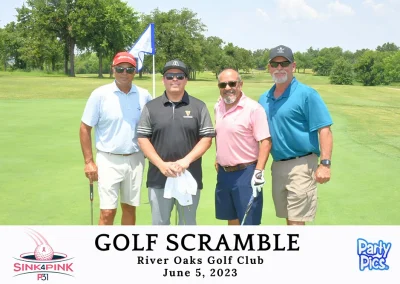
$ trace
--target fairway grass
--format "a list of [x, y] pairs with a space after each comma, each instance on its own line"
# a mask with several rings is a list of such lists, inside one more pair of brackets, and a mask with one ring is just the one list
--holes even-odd
[[[0, 134], [0, 193], [0, 225], [90, 225], [89, 184], [83, 173], [84, 164], [79, 142], [79, 125], [85, 103], [94, 88], [113, 81], [109, 78], [98, 79], [93, 76], [79, 76], [75, 78], [60, 76], [31, 76], [21, 73], [0, 72], [0, 118], [2, 122]], [[319, 203], [315, 225], [400, 225], [400, 175], [400, 137], [398, 124], [400, 120], [400, 89], [395, 87], [332, 86], [327, 77], [319, 77], [308, 74], [295, 74], [299, 80], [312, 86], [319, 92], [327, 104], [334, 121], [332, 128], [334, 137], [332, 180], [324, 185], [319, 185]], [[204, 183], [197, 217], [199, 225], [221, 225], [227, 222], [215, 220], [214, 207], [214, 195], [216, 176], [214, 167], [215, 143], [203, 158]], [[188, 81], [187, 91], [206, 103], [213, 118], [213, 107], [219, 95], [214, 74], [199, 72], [197, 81]], [[265, 72], [255, 71], [241, 76], [244, 81], [243, 91], [249, 96], [257, 100], [261, 94], [272, 86], [271, 77]], [[278, 225], [286, 222], [275, 217], [271, 193], [270, 157], [265, 173], [263, 225]], [[151, 216], [144, 179], [142, 188], [141, 205], [137, 210], [137, 224], [142, 225], [151, 225]], [[140, 79], [136, 78], [136, 84], [152, 92], [152, 79], [149, 74]], [[157, 97], [163, 90], [159, 73], [156, 80]], [[94, 198], [95, 220], [99, 217], [97, 190]], [[120, 224], [120, 210], [118, 210], [116, 224]]]

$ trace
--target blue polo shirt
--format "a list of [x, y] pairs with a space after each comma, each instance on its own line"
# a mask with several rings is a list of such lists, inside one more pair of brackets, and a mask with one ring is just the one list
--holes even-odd
[[119, 89], [115, 82], [100, 87], [93, 91], [88, 100], [81, 121], [87, 125], [95, 128], [95, 141], [96, 149], [103, 152], [108, 152], [116, 154], [127, 154], [140, 151], [137, 141], [137, 126], [143, 109], [145, 104], [153, 98], [148, 91], [133, 84], [128, 94], [126, 94]]
[[320, 152], [318, 134], [318, 129], [332, 125], [332, 119], [326, 106], [318, 92], [310, 87], [299, 82], [294, 77], [291, 83], [282, 95], [278, 99], [274, 98], [275, 85], [268, 91], [261, 95], [259, 102], [264, 108], [267, 115], [272, 141], [272, 146], [271, 155], [275, 161], [304, 155], [311, 152], [320, 156]]

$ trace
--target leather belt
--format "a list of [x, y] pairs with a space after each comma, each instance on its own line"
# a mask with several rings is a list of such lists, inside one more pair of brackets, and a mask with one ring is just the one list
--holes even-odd
[[123, 154], [119, 154], [108, 152], [98, 151], [106, 154], [114, 155], [123, 156], [129, 156], [134, 154], [136, 153]]
[[314, 153], [310, 152], [308, 153], [307, 154], [295, 157], [292, 157], [284, 159], [278, 160], [279, 161], [286, 161], [296, 159], [303, 157], [308, 156]]
[[233, 166], [222, 166], [221, 164], [221, 166], [224, 170], [226, 172], [232, 172], [242, 170], [249, 166], [250, 165], [258, 163], [256, 162], [258, 161], [254, 161], [252, 162], [240, 164]]

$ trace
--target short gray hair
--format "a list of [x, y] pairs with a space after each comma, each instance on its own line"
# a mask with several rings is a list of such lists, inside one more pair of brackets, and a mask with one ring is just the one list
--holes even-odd
[[223, 69], [223, 70], [219, 72], [218, 77], [218, 82], [220, 82], [220, 76], [224, 71], [231, 70], [237, 73], [238, 77], [238, 82], [241, 82], [242, 80], [240, 75], [238, 71], [232, 68], [227, 68]]

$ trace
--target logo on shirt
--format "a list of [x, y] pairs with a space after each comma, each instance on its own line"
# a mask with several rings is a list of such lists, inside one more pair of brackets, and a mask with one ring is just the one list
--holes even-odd
[[187, 110], [185, 112], [186, 114], [187, 115], [182, 117], [186, 118], [194, 118], [190, 115], [191, 111]]

